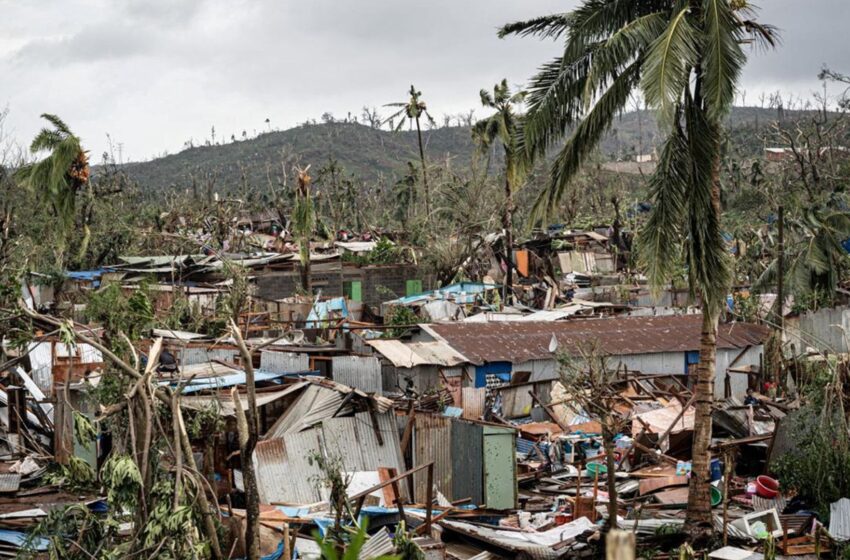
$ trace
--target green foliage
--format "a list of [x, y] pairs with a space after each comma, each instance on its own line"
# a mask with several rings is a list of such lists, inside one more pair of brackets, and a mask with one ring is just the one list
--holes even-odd
[[142, 284], [128, 297], [118, 283], [108, 283], [89, 295], [85, 312], [87, 320], [103, 326], [111, 337], [116, 348], [123, 348], [123, 342], [116, 338], [122, 332], [132, 340], [139, 338], [153, 326], [154, 317], [152, 304], [149, 297], [146, 284]]
[[72, 455], [69, 459], [68, 465], [62, 465], [56, 464], [45, 476], [48, 483], [57, 485], [73, 492], [91, 491], [95, 489], [96, 481], [96, 474], [90, 465], [84, 460], [76, 456]]
[[[321, 558], [324, 560], [356, 560], [360, 557], [360, 553], [366, 541], [367, 534], [364, 523], [351, 537], [350, 541], [344, 545], [344, 551], [341, 555], [338, 551], [339, 543], [329, 539], [322, 539], [318, 532], [314, 532], [314, 538], [321, 548]], [[384, 555], [376, 558], [376, 560], [407, 560], [405, 556]]]
[[117, 534], [118, 523], [110, 524], [105, 523], [84, 504], [75, 504], [64, 508], [50, 509], [47, 514], [29, 533], [20, 554], [22, 558], [39, 558], [43, 557], [36, 549], [42, 538], [49, 541], [47, 556], [50, 560], [90, 560], [94, 558], [106, 560], [108, 556], [104, 553], [105, 544]]
[[96, 431], [90, 420], [82, 414], [76, 411], [73, 412], [74, 435], [78, 443], [88, 450], [89, 450], [96, 439], [97, 435]]
[[19, 170], [18, 177], [24, 184], [39, 192], [44, 201], [51, 206], [54, 213], [59, 219], [64, 230], [70, 230], [74, 221], [76, 196], [77, 192], [88, 180], [88, 162], [87, 157], [80, 143], [80, 139], [72, 133], [64, 122], [55, 115], [43, 114], [42, 117], [52, 125], [53, 129], [43, 128], [31, 143], [30, 150], [34, 153], [49, 152], [48, 156], [36, 163], [26, 166]]
[[194, 441], [201, 440], [206, 440], [211, 441], [215, 435], [223, 430], [224, 426], [224, 422], [221, 416], [221, 409], [216, 403], [212, 403], [207, 406], [192, 411], [186, 425], [186, 429], [190, 439]]
[[810, 399], [802, 408], [783, 419], [783, 425], [787, 428], [786, 440], [795, 443], [784, 455], [770, 465], [771, 471], [775, 473], [785, 489], [795, 490], [800, 497], [808, 501], [824, 518], [828, 517], [830, 503], [850, 494], [850, 434], [847, 413], [844, 402], [848, 379], [846, 362], [839, 362], [821, 369], [819, 374], [808, 384], [806, 392]]
[[378, 240], [374, 249], [364, 254], [356, 253], [343, 253], [343, 261], [363, 266], [372, 265], [381, 265], [398, 264], [404, 262], [404, 251], [387, 238], [385, 237]]
[[[384, 338], [399, 338], [409, 331], [409, 326], [427, 321], [418, 316], [412, 308], [402, 305], [398, 305], [391, 308], [388, 315], [384, 319], [384, 325], [397, 326], [400, 328], [390, 328], [385, 330], [382, 336]], [[404, 328], [406, 325], [408, 328]]]
[[126, 455], [112, 454], [106, 461], [101, 470], [101, 479], [107, 491], [107, 498], [110, 508], [114, 508], [119, 511], [125, 508], [132, 510], [137, 506], [139, 493], [143, 484], [140, 471], [132, 458]]

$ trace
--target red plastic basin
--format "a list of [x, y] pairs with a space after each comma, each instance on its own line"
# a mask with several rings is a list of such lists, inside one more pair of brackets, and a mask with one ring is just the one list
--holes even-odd
[[761, 475], [756, 478], [756, 492], [759, 496], [770, 499], [775, 498], [779, 493], [780, 486], [778, 481], [766, 475]]

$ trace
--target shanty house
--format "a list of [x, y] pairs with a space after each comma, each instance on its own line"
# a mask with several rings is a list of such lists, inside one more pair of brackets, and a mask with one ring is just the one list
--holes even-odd
[[[675, 374], [687, 378], [699, 360], [701, 314], [657, 317], [619, 317], [552, 322], [433, 323], [421, 325], [418, 341], [441, 341], [466, 358], [475, 367], [474, 386], [479, 387], [510, 382], [515, 374], [522, 372], [524, 381], [540, 381], [558, 378], [557, 353], [576, 354], [579, 346], [594, 342], [609, 356], [611, 365], [646, 374]], [[716, 397], [724, 397], [727, 390], [734, 395], [744, 394], [749, 383], [748, 375], [757, 371], [761, 362], [764, 342], [770, 331], [764, 326], [746, 323], [726, 323], [719, 326], [717, 338], [717, 380], [715, 384]]]

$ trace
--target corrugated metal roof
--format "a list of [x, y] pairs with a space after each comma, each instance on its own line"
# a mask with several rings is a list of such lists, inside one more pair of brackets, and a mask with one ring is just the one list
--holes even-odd
[[360, 390], [372, 394], [382, 394], [381, 364], [377, 357], [345, 356], [334, 356], [332, 360], [332, 376], [334, 381]]
[[379, 339], [366, 341], [366, 343], [397, 367], [410, 368], [421, 365], [437, 365], [451, 367], [468, 361], [464, 356], [447, 344], [441, 341], [405, 343], [399, 340], [391, 339], [383, 340]]
[[[202, 409], [211, 406], [218, 406], [221, 415], [230, 417], [235, 416], [235, 409], [230, 396], [210, 395], [204, 395], [202, 396], [187, 396], [181, 398], [181, 405], [187, 408], [196, 409]], [[289, 386], [279, 391], [263, 393], [258, 394], [256, 398], [257, 407], [262, 407], [288, 395], [299, 391], [309, 384], [308, 382], [300, 382]], [[247, 395], [240, 393], [240, 398], [243, 410], [247, 410]]]
[[[699, 349], [702, 315], [682, 315], [657, 317], [620, 317], [552, 322], [439, 323], [421, 325], [422, 329], [436, 338], [445, 342], [474, 363], [498, 362], [503, 361], [518, 363], [538, 359], [552, 359], [550, 344], [554, 335], [560, 351], [569, 352], [581, 344], [597, 341], [608, 354], [613, 356], [694, 351]], [[746, 323], [720, 324], [717, 338], [718, 348], [729, 349], [762, 344], [769, 332], [768, 327]]]

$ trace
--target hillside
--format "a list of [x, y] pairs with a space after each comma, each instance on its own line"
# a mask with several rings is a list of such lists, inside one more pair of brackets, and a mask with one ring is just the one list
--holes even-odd
[[[244, 184], [263, 189], [270, 181], [277, 182], [283, 162], [291, 164], [296, 156], [301, 164], [312, 164], [315, 170], [333, 157], [350, 173], [369, 181], [381, 178], [390, 182], [395, 181], [405, 170], [407, 162], [418, 161], [416, 133], [412, 131], [394, 132], [374, 129], [360, 124], [336, 122], [324, 124], [303, 125], [287, 130], [264, 133], [254, 138], [219, 145], [194, 147], [172, 155], [145, 162], [125, 164], [125, 171], [146, 190], [157, 191], [171, 187], [186, 188], [194, 182], [205, 184], [213, 178], [218, 189]], [[613, 160], [633, 160], [635, 154], [651, 152], [658, 138], [657, 124], [651, 111], [628, 112], [616, 119], [600, 150], [603, 158]], [[747, 107], [735, 109], [729, 118], [728, 132], [742, 154], [753, 155], [760, 152], [763, 142], [761, 138], [770, 123], [777, 118], [776, 110]], [[447, 127], [423, 131], [428, 158], [434, 162], [451, 158], [454, 166], [461, 169], [469, 164], [474, 148], [468, 127]], [[803, 113], [786, 111], [783, 120], [792, 121]]]

